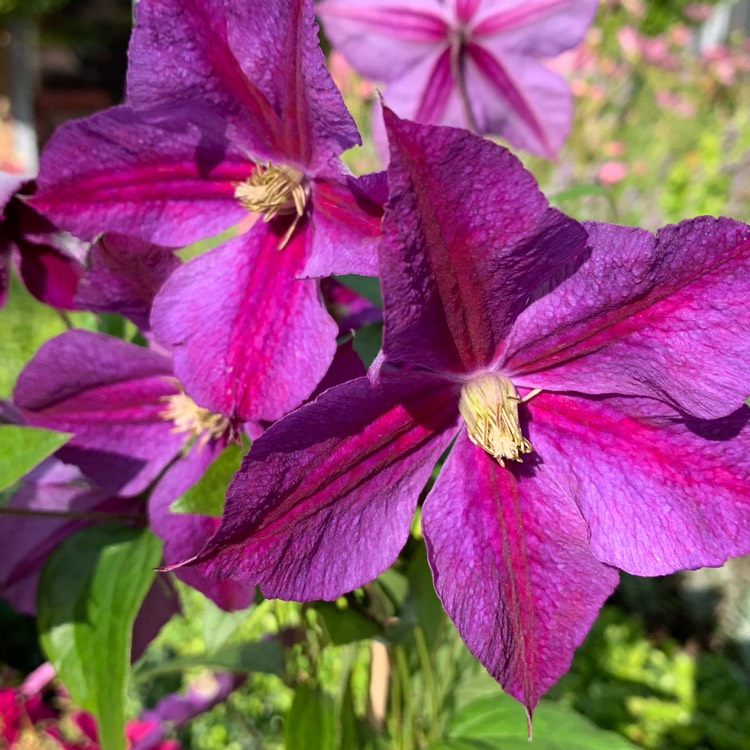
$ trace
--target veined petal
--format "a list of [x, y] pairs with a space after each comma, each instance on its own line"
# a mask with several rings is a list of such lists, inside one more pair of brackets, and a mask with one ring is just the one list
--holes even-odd
[[62, 228], [89, 241], [105, 231], [113, 231], [176, 247], [225, 230], [246, 216], [246, 211], [234, 198], [235, 184], [249, 177], [253, 169], [252, 163], [225, 140], [215, 114], [199, 107], [137, 113], [126, 107], [116, 107], [86, 119], [67, 123], [57, 130], [42, 155], [38, 193], [28, 202]]
[[[164, 565], [170, 565], [193, 555], [200, 551], [219, 526], [219, 519], [208, 516], [170, 512], [170, 505], [201, 478], [207, 468], [224, 447], [224, 441], [211, 441], [207, 445], [193, 448], [171, 466], [159, 481], [150, 496], [148, 510], [150, 527], [164, 542], [163, 555]], [[174, 571], [178, 578], [188, 585], [204, 594], [221, 608], [228, 611], [246, 608], [253, 602], [254, 587], [233, 581], [220, 581], [204, 576], [195, 567], [185, 567]]]
[[553, 57], [577, 45], [582, 39], [592, 21], [598, 5], [598, 0], [483, 0], [472, 25], [471, 36], [498, 56], [502, 56], [503, 51], [543, 58]]
[[160, 473], [179, 451], [186, 438], [171, 431], [172, 425], [163, 418], [164, 399], [177, 392], [169, 359], [155, 352], [109, 336], [75, 328], [45, 343], [21, 373], [14, 391], [14, 400], [29, 425], [74, 433], [74, 438], [56, 454], [62, 460], [76, 465], [103, 488], [125, 495], [138, 494]]
[[181, 262], [169, 248], [142, 242], [123, 235], [107, 234], [91, 248], [88, 260], [88, 269], [81, 280], [76, 297], [78, 308], [100, 312], [113, 312], [127, 317], [142, 331], [148, 331], [151, 305], [156, 294], [172, 272], [181, 266]]
[[423, 507], [422, 523], [437, 594], [470, 650], [504, 689], [532, 711], [540, 696], [569, 668], [574, 650], [582, 641], [602, 605], [619, 581], [616, 572], [596, 560], [588, 548], [587, 529], [576, 505], [545, 475], [537, 476], [524, 465], [511, 471], [502, 467], [461, 433]]
[[746, 303], [750, 290], [750, 226], [730, 220], [702, 217], [662, 229], [656, 236], [638, 229], [601, 224], [588, 225], [592, 255], [575, 274], [521, 315], [508, 342], [505, 369], [516, 374], [516, 383], [553, 390], [573, 390], [589, 394], [619, 394], [649, 396], [669, 402], [680, 409], [705, 419], [722, 417], [735, 411], [750, 393], [750, 306]]
[[569, 133], [572, 114], [572, 97], [567, 83], [560, 77], [533, 59], [508, 53], [501, 57], [494, 54], [482, 44], [470, 43], [467, 47], [467, 55], [470, 62], [467, 66], [467, 88], [479, 133], [498, 133], [514, 145], [547, 158], [553, 158]]
[[300, 600], [332, 599], [373, 579], [392, 563], [406, 540], [414, 507], [436, 461], [455, 433], [458, 418], [456, 386], [422, 372], [384, 375], [376, 386], [365, 377], [326, 391], [321, 397], [278, 422], [256, 441], [229, 487], [222, 526], [197, 559], [200, 570], [209, 575], [260, 585], [265, 596]]
[[325, 309], [317, 282], [297, 279], [308, 257], [309, 227], [299, 226], [286, 246], [281, 248], [283, 237], [275, 231], [274, 224], [257, 223], [249, 232], [195, 258], [174, 272], [155, 300], [152, 313], [153, 332], [159, 341], [174, 348], [175, 374], [198, 405], [242, 421], [277, 420], [308, 397], [326, 373], [336, 350], [337, 327]]
[[561, 492], [578, 504], [590, 530], [591, 550], [600, 560], [637, 575], [649, 576], [662, 575], [683, 569], [722, 565], [728, 557], [750, 552], [750, 471], [747, 459], [750, 448], [750, 408], [744, 406], [724, 418], [710, 421], [681, 417], [657, 401], [646, 399], [597, 399], [542, 393], [527, 404], [530, 412], [529, 436], [539, 460], [533, 471], [558, 486]]
[[486, 367], [496, 360], [502, 340], [529, 299], [582, 259], [586, 248], [586, 233], [581, 225], [549, 207], [533, 178], [508, 151], [469, 133], [452, 129], [415, 125], [386, 112], [392, 156], [388, 174], [390, 197], [384, 217], [384, 234], [379, 261], [385, 307], [384, 353], [390, 361], [411, 363], [439, 371], [464, 372]]
[[377, 276], [377, 253], [380, 241], [383, 206], [387, 197], [387, 185], [384, 172], [358, 178], [343, 175], [338, 179], [318, 179], [313, 184], [311, 201], [312, 243], [310, 255], [303, 273], [304, 277], [321, 278], [334, 274], [355, 274], [369, 276]]
[[324, 25], [325, 31], [336, 49], [340, 51], [353, 67], [366, 77], [378, 81], [390, 82], [398, 78], [448, 40], [450, 31], [445, 12], [440, 3], [435, 0], [410, 0], [404, 3], [364, 0], [327, 0], [318, 4], [317, 9]]

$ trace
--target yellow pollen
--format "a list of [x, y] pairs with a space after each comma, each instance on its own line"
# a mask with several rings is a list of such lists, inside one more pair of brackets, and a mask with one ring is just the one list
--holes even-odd
[[463, 386], [459, 403], [459, 410], [467, 426], [469, 438], [476, 445], [480, 446], [503, 466], [506, 459], [521, 462], [521, 454], [530, 453], [533, 445], [522, 435], [518, 415], [518, 406], [521, 401], [515, 388], [509, 379], [493, 373], [487, 373]]
[[236, 186], [235, 197], [248, 211], [263, 214], [266, 222], [278, 216], [294, 216], [293, 221], [281, 245], [281, 249], [286, 245], [298, 223], [304, 214], [309, 196], [309, 187], [302, 172], [288, 165], [259, 164], [256, 170], [250, 178]]
[[181, 392], [164, 398], [167, 404], [161, 415], [164, 420], [174, 422], [172, 432], [178, 433], [185, 432], [191, 438], [196, 438], [198, 446], [202, 447], [212, 439], [217, 439], [226, 433], [230, 425], [228, 419], [222, 415], [214, 413], [207, 409], [199, 406], [185, 392]]

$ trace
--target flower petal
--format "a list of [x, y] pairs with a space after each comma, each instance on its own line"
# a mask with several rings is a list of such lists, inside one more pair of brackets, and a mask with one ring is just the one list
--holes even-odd
[[445, 608], [471, 651], [505, 690], [525, 704], [530, 713], [541, 695], [569, 668], [573, 652], [582, 641], [602, 605], [619, 581], [616, 572], [597, 561], [589, 551], [586, 526], [575, 504], [546, 476], [529, 476], [523, 469], [510, 471], [502, 467], [461, 433], [423, 507], [423, 529], [437, 592]]
[[420, 372], [385, 375], [377, 386], [362, 378], [332, 389], [274, 425], [256, 441], [229, 487], [222, 527], [198, 557], [200, 569], [207, 574], [260, 585], [265, 596], [302, 600], [332, 599], [373, 579], [394, 561], [407, 537], [411, 518], [420, 493], [434, 465], [455, 432], [458, 415], [456, 386]]
[[167, 248], [138, 241], [123, 235], [107, 234], [91, 248], [88, 261], [88, 270], [80, 281], [76, 301], [79, 308], [99, 312], [117, 313], [128, 318], [142, 331], [148, 331], [151, 305], [156, 294], [172, 272], [181, 266], [180, 260]]
[[499, 57], [508, 52], [541, 58], [553, 57], [577, 45], [582, 39], [592, 21], [598, 5], [598, 0], [510, 0], [483, 0], [472, 27], [472, 37]]
[[[163, 556], [164, 564], [169, 565], [192, 556], [199, 552], [219, 527], [219, 519], [208, 516], [170, 512], [170, 504], [196, 483], [224, 446], [223, 441], [214, 441], [201, 448], [194, 447], [170, 467], [155, 487], [149, 500], [149, 524], [154, 533], [164, 541]], [[228, 611], [246, 608], [252, 603], [255, 591], [254, 587], [233, 581], [220, 581], [204, 576], [194, 567], [186, 567], [175, 570], [176, 576], [185, 583], [205, 595], [221, 608]]]
[[309, 235], [306, 227], [299, 227], [285, 248], [273, 225], [259, 222], [247, 233], [193, 259], [173, 273], [153, 303], [152, 328], [159, 342], [174, 348], [175, 374], [199, 406], [243, 421], [275, 420], [301, 404], [325, 375], [335, 353], [337, 327], [324, 308], [317, 282], [296, 279], [307, 259]]
[[387, 197], [387, 185], [384, 172], [358, 178], [343, 175], [338, 179], [320, 179], [313, 182], [311, 219], [313, 226], [313, 236], [310, 257], [302, 274], [306, 277], [320, 278], [335, 274], [339, 275], [354, 274], [369, 276], [377, 276], [377, 253], [380, 241], [383, 206]]
[[384, 353], [390, 361], [407, 362], [439, 371], [465, 372], [488, 366], [496, 359], [501, 342], [530, 298], [584, 256], [587, 235], [581, 225], [549, 207], [532, 177], [508, 151], [464, 131], [420, 125], [403, 121], [386, 111], [392, 158], [388, 173], [390, 196], [384, 219], [384, 237], [379, 260], [385, 309]]
[[111, 337], [85, 330], [73, 329], [45, 343], [19, 376], [14, 392], [14, 400], [29, 425], [74, 433], [74, 438], [55, 454], [62, 460], [76, 465], [103, 488], [125, 495], [139, 494], [158, 475], [180, 450], [186, 438], [171, 431], [171, 424], [163, 419], [164, 399], [177, 392], [169, 359], [151, 350]]
[[326, 34], [336, 49], [340, 51], [353, 67], [364, 76], [373, 80], [388, 82], [396, 80], [449, 39], [449, 29], [443, 8], [436, 0], [409, 0], [401, 3], [366, 0], [326, 0], [317, 6]]
[[681, 417], [657, 401], [642, 399], [594, 399], [542, 393], [527, 404], [531, 415], [528, 434], [540, 463], [534, 470], [559, 487], [560, 491], [577, 503], [590, 529], [591, 550], [600, 560], [637, 575], [649, 576], [662, 575], [683, 569], [722, 565], [729, 556], [750, 553], [750, 469], [747, 458], [750, 453], [750, 408], [743, 407], [723, 419], [708, 421]]
[[730, 220], [702, 217], [662, 229], [656, 236], [641, 230], [602, 224], [587, 225], [593, 255], [576, 273], [521, 315], [508, 342], [505, 369], [516, 374], [516, 383], [553, 390], [574, 390], [589, 394], [615, 393], [656, 397], [696, 416], [709, 419], [724, 416], [736, 410], [750, 393], [750, 306], [745, 302], [750, 294], [750, 226]]
[[249, 177], [253, 169], [252, 163], [226, 141], [216, 115], [200, 107], [136, 113], [127, 107], [117, 107], [83, 120], [67, 123], [57, 130], [42, 155], [38, 193], [28, 202], [64, 229], [89, 241], [104, 231], [113, 231], [176, 247], [225, 230], [245, 217], [247, 212], [234, 198], [235, 184]]

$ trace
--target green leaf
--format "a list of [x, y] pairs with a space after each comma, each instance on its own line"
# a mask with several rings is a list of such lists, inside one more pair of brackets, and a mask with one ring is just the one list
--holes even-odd
[[376, 277], [372, 277], [356, 275], [351, 274], [333, 277], [341, 284], [356, 292], [363, 297], [377, 306], [382, 308], [383, 305], [379, 279]]
[[207, 238], [202, 239], [192, 244], [175, 251], [175, 255], [185, 262], [186, 262], [212, 249], [222, 243], [238, 235], [240, 230], [238, 224], [220, 233]]
[[[495, 696], [481, 698], [465, 705], [452, 716], [447, 727], [445, 739], [464, 742], [484, 742], [493, 747], [501, 747], [505, 750], [528, 750], [529, 745], [526, 733], [526, 720], [524, 708], [507, 694], [499, 693]], [[533, 731], [533, 746], [534, 750], [619, 750], [631, 750], [635, 747], [619, 735], [599, 729], [567, 706], [543, 700], [534, 714]]]
[[129, 673], [133, 622], [154, 577], [154, 569], [161, 557], [161, 542], [147, 530], [122, 527], [99, 526], [85, 529], [69, 537], [49, 556], [41, 577], [38, 595], [38, 625], [43, 649], [76, 703], [93, 714], [97, 721], [101, 747], [105, 750], [123, 750], [125, 743], [124, 735], [126, 690]]
[[227, 487], [233, 475], [239, 468], [243, 455], [243, 450], [241, 446], [231, 442], [212, 462], [197, 483], [190, 488], [171, 504], [170, 508], [171, 512], [213, 516], [218, 517], [222, 515]]
[[382, 337], [383, 327], [382, 323], [376, 323], [361, 327], [354, 332], [353, 348], [367, 369], [372, 363], [380, 351], [382, 344]]
[[597, 196], [607, 196], [607, 190], [600, 185], [596, 184], [581, 184], [562, 191], [550, 197], [550, 202], [554, 204], [562, 203], [580, 198], [580, 197], [592, 195]]
[[333, 698], [322, 690], [307, 683], [302, 683], [297, 689], [288, 715], [285, 730], [286, 750], [335, 750], [335, 714]]
[[340, 607], [332, 602], [319, 602], [314, 605], [314, 609], [320, 614], [324, 621], [327, 631], [332, 643], [337, 646], [343, 645], [357, 641], [367, 639], [381, 634], [381, 630], [378, 624], [369, 619], [359, 612], [348, 607]]
[[255, 641], [231, 644], [215, 652], [173, 659], [162, 663], [154, 667], [140, 670], [136, 677], [139, 682], [146, 681], [159, 674], [184, 671], [198, 667], [219, 671], [248, 672], [258, 672], [283, 676], [284, 664], [281, 646], [275, 641]]
[[204, 599], [203, 631], [205, 648], [208, 653], [214, 653], [219, 650], [247, 619], [254, 609], [255, 604], [243, 610], [227, 612], [218, 607], [209, 598]]
[[39, 428], [11, 425], [0, 425], [0, 492], [18, 481], [27, 473], [71, 439], [73, 435]]

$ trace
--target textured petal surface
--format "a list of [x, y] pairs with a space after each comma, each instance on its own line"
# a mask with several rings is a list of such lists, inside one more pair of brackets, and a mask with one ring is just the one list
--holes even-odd
[[45, 517], [41, 514], [105, 514], [99, 518], [99, 522], [114, 522], [115, 515], [130, 514], [136, 519], [143, 508], [132, 500], [119, 499], [87, 482], [78, 469], [51, 458], [32, 472], [10, 499], [0, 520], [0, 596], [21, 612], [34, 615], [36, 608], [36, 597], [39, 575], [48, 556], [57, 544], [75, 531], [89, 524], [94, 520], [57, 515]]
[[266, 596], [300, 600], [332, 599], [373, 579], [393, 562], [406, 539], [412, 515], [420, 493], [434, 465], [455, 432], [457, 414], [455, 386], [421, 373], [387, 375], [376, 387], [365, 377], [331, 390], [273, 426], [255, 442], [230, 486], [221, 529], [201, 554], [199, 567], [208, 574], [259, 584]]
[[383, 205], [387, 197], [387, 185], [384, 172], [359, 178], [343, 175], [337, 179], [319, 179], [313, 183], [312, 198], [312, 245], [309, 258], [303, 273], [305, 277], [321, 278], [334, 274], [355, 274], [369, 276], [377, 276], [377, 254], [380, 240]]
[[163, 0], [137, 6], [136, 27], [131, 45], [128, 87], [129, 100], [138, 108], [158, 106], [165, 101], [208, 101], [221, 109], [229, 125], [230, 134], [257, 158], [294, 162], [304, 166], [322, 165], [330, 156], [360, 142], [357, 130], [326, 68], [319, 45], [311, 0], [248, 0], [242, 3], [215, 0]]
[[591, 531], [591, 550], [601, 560], [637, 575], [655, 576], [683, 569], [722, 565], [728, 556], [750, 553], [750, 408], [744, 407], [722, 419], [706, 421], [680, 417], [658, 401], [642, 399], [592, 399], [543, 393], [527, 404], [532, 416], [528, 434], [540, 463], [536, 471], [547, 476], [568, 497], [578, 503]]
[[88, 259], [88, 269], [79, 285], [76, 301], [79, 308], [99, 312], [108, 312], [120, 314], [128, 318], [144, 332], [150, 327], [149, 318], [153, 300], [159, 290], [173, 271], [180, 267], [181, 262], [168, 248], [139, 241], [123, 235], [107, 234], [92, 247]]
[[[220, 519], [208, 516], [170, 512], [170, 504], [196, 483], [224, 446], [223, 442], [212, 441], [201, 449], [193, 447], [187, 455], [176, 461], [159, 481], [149, 499], [149, 524], [154, 533], [164, 541], [163, 560], [167, 566], [197, 554], [218, 528]], [[196, 567], [186, 567], [174, 571], [178, 578], [188, 585], [204, 594], [224, 610], [244, 609], [252, 603], [254, 595], [254, 587], [228, 580], [219, 581], [202, 575]]]
[[83, 120], [67, 123], [57, 130], [42, 155], [38, 192], [30, 203], [62, 228], [90, 241], [104, 231], [113, 231], [176, 247], [222, 231], [244, 218], [247, 212], [234, 198], [235, 184], [249, 177], [254, 167], [247, 156], [228, 144], [223, 133], [223, 125], [214, 113], [201, 106], [188, 109], [167, 108], [147, 113], [136, 113], [126, 107], [117, 107]]
[[384, 220], [384, 237], [379, 260], [385, 306], [384, 352], [389, 360], [407, 362], [436, 370], [469, 371], [491, 365], [512, 323], [533, 296], [584, 255], [587, 235], [580, 224], [548, 207], [533, 178], [508, 151], [468, 133], [452, 129], [422, 126], [397, 119], [392, 113], [386, 112], [392, 155], [388, 173], [390, 196]]
[[616, 393], [657, 397], [701, 418], [722, 417], [736, 410], [750, 393], [750, 336], [750, 305], [750, 227], [732, 220], [703, 217], [662, 229], [655, 237], [643, 230], [607, 225], [588, 225], [592, 255], [578, 272], [528, 309], [519, 320], [508, 343], [505, 369], [516, 374], [517, 383], [554, 390], [574, 390], [590, 394]]
[[541, 58], [553, 57], [575, 46], [581, 41], [593, 18], [598, 5], [598, 0], [484, 0], [480, 4], [472, 25], [472, 37], [500, 56], [507, 51]]
[[171, 424], [164, 420], [165, 398], [177, 392], [169, 359], [155, 352], [112, 337], [75, 328], [45, 343], [20, 375], [14, 393], [14, 400], [29, 424], [74, 433], [75, 437], [56, 454], [64, 461], [74, 464], [105, 489], [125, 495], [138, 494], [158, 475], [179, 451], [186, 438], [171, 431]]
[[335, 48], [340, 51], [353, 67], [365, 77], [378, 81], [391, 82], [404, 74], [428, 55], [436, 48], [445, 44], [450, 31], [447, 21], [447, 13], [436, 0], [410, 0], [402, 3], [366, 0], [326, 0], [317, 6], [326, 33]]
[[574, 649], [581, 643], [599, 610], [618, 582], [617, 572], [595, 560], [588, 547], [586, 526], [575, 503], [545, 476], [537, 477], [503, 468], [461, 433], [423, 507], [423, 528], [437, 593], [471, 651], [505, 690], [533, 710], [540, 696], [569, 668]]
[[153, 330], [158, 340], [174, 348], [175, 374], [198, 404], [215, 412], [247, 421], [278, 419], [307, 398], [326, 373], [335, 353], [337, 327], [325, 310], [317, 282], [295, 278], [301, 271], [307, 258], [309, 235], [306, 226], [300, 227], [287, 245], [279, 250], [282, 238], [270, 224], [257, 223], [249, 232], [197, 257], [174, 272], [155, 300], [152, 315]]

